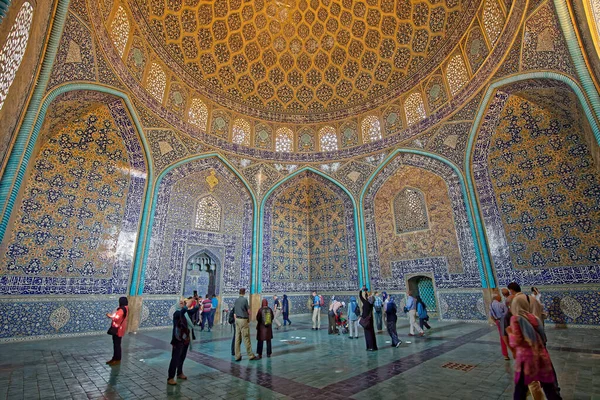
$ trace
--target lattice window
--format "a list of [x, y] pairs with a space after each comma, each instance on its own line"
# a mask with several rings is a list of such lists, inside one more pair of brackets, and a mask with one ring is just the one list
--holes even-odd
[[455, 95], [457, 93], [465, 86], [469, 79], [468, 73], [463, 59], [460, 54], [456, 54], [450, 61], [447, 66], [446, 71], [446, 78], [452, 95]]
[[336, 151], [338, 148], [337, 137], [336, 132], [334, 128], [330, 126], [326, 126], [319, 130], [319, 137], [320, 147], [321, 151]]
[[24, 2], [20, 9], [15, 21], [10, 31], [5, 43], [0, 52], [0, 111], [2, 108], [5, 100], [8, 94], [9, 89], [13, 82], [24, 55], [28, 40], [33, 14], [33, 8], [29, 2]]
[[428, 220], [426, 203], [423, 193], [419, 190], [414, 188], [406, 187], [397, 194], [393, 201], [393, 208], [396, 231], [397, 234], [429, 229], [429, 224]]
[[221, 224], [221, 219], [222, 209], [218, 201], [213, 196], [209, 195], [201, 198], [197, 201], [195, 227], [196, 229], [220, 232]]
[[[502, 11], [499, 5], [497, 0], [486, 0], [483, 11], [483, 22], [485, 31], [489, 41], [493, 45], [495, 44], [503, 28], [504, 22], [504, 16]], [[598, 0], [591, 0], [596, 1]]]
[[166, 77], [165, 73], [161, 67], [157, 63], [153, 63], [151, 66], [148, 74], [146, 86], [148, 91], [157, 99], [162, 102], [166, 86]]
[[425, 107], [422, 96], [420, 92], [414, 92], [407, 97], [404, 103], [404, 107], [408, 126], [418, 122], [426, 117]]
[[192, 99], [192, 100], [188, 114], [188, 122], [205, 130], [206, 130], [208, 119], [208, 109], [205, 103], [201, 100], [197, 98]]
[[371, 115], [363, 119], [362, 124], [362, 133], [364, 142], [372, 142], [381, 139], [382, 137], [380, 122], [377, 116]]
[[111, 30], [110, 34], [114, 44], [120, 56], [123, 57], [128, 40], [130, 31], [130, 26], [128, 17], [126, 12], [122, 5], [120, 6], [112, 22], [111, 26]]
[[250, 125], [247, 120], [241, 119], [236, 119], [233, 124], [232, 131], [232, 142], [238, 144], [248, 146], [250, 145]]
[[275, 151], [280, 152], [291, 152], [293, 147], [293, 132], [288, 128], [279, 128], [276, 132], [275, 147]]

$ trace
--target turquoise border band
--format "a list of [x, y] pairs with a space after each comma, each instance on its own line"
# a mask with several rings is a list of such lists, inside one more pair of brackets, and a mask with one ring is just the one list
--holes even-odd
[[[462, 173], [456, 165], [442, 156], [424, 151], [412, 149], [396, 149], [375, 169], [367, 181], [361, 192], [359, 203], [361, 212], [364, 210], [364, 197], [373, 180], [382, 169], [400, 153], [414, 154], [434, 159], [443, 163], [452, 168], [458, 177], [460, 184], [465, 206], [470, 229], [474, 244], [478, 267], [483, 288], [496, 287], [491, 274], [491, 266], [486, 262], [485, 268], [490, 279], [490, 286], [487, 281], [482, 260], [482, 253], [485, 261], [487, 255], [481, 251], [480, 241], [485, 242], [485, 238], [481, 236], [482, 232], [477, 233], [473, 219], [474, 215], [477, 219], [478, 212], [473, 211], [466, 188], [464, 179]], [[367, 249], [365, 226], [364, 215], [361, 221], [362, 241], [363, 249]], [[363, 264], [368, 272], [368, 255], [365, 250]], [[369, 279], [367, 271], [367, 281]]]
[[233, 174], [237, 176], [247, 189], [253, 201], [253, 229], [251, 261], [251, 274], [250, 278], [251, 284], [251, 293], [256, 293], [256, 280], [253, 278], [256, 274], [256, 249], [257, 233], [255, 221], [257, 220], [257, 202], [253, 192], [243, 176], [226, 160], [219, 153], [208, 153], [206, 154], [192, 156], [174, 163], [165, 168], [159, 175], [153, 188], [152, 199], [152, 204], [150, 214], [149, 222], [146, 229], [145, 239], [145, 243], [142, 260], [143, 260], [140, 283], [137, 292], [138, 296], [143, 294], [147, 261], [155, 215], [155, 211], [161, 182], [165, 175], [173, 169], [182, 165], [198, 160], [208, 158], [216, 158], [229, 169]]
[[[6, 231], [6, 226], [16, 198], [18, 194], [27, 165], [29, 162], [39, 134], [44, 122], [47, 111], [52, 102], [60, 95], [68, 92], [81, 90], [94, 91], [112, 95], [123, 100], [134, 123], [144, 152], [146, 164], [148, 169], [146, 180], [146, 184], [145, 197], [142, 206], [142, 212], [135, 253], [133, 269], [129, 294], [134, 296], [139, 274], [139, 268], [141, 260], [140, 255], [143, 249], [142, 246], [144, 242], [141, 235], [147, 219], [147, 208], [150, 200], [150, 196], [153, 178], [153, 164], [148, 144], [143, 133], [143, 129], [134, 111], [133, 105], [126, 94], [115, 89], [91, 83], [71, 83], [53, 89], [45, 98], [36, 117], [33, 131], [26, 145], [26, 150], [21, 163], [17, 180], [18, 185], [14, 186], [11, 194], [14, 198], [10, 204], [10, 212], [4, 213], [2, 223], [6, 219], [7, 223], [1, 226], [2, 230], [0, 240], [1, 241]], [[5, 178], [6, 174], [2, 179], [3, 184]]]
[[301, 173], [306, 171], [310, 171], [328, 180], [343, 190], [349, 197], [352, 201], [353, 207], [354, 209], [353, 216], [355, 228], [355, 234], [357, 259], [359, 287], [362, 287], [365, 281], [364, 276], [365, 274], [361, 260], [361, 250], [359, 236], [359, 231], [358, 212], [356, 202], [354, 198], [348, 190], [339, 182], [330, 176], [312, 167], [303, 167], [283, 179], [266, 192], [261, 202], [259, 219], [260, 243], [258, 246], [258, 292], [262, 292], [262, 273], [263, 259], [262, 238], [264, 234], [264, 210], [265, 204], [270, 195], [281, 185]]

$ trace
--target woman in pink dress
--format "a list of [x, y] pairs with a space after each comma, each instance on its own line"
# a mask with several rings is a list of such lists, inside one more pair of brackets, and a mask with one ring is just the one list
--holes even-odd
[[542, 322], [534, 315], [529, 312], [529, 305], [527, 295], [518, 295], [512, 300], [510, 325], [507, 329], [509, 336], [510, 346], [515, 349], [515, 384], [514, 399], [526, 399], [529, 383], [539, 381], [548, 400], [561, 399], [550, 357], [545, 346], [546, 338]]

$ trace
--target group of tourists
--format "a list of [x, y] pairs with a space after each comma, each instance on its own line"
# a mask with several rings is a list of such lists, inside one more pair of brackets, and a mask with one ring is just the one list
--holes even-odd
[[[544, 329], [545, 314], [539, 290], [532, 288], [530, 295], [524, 294], [517, 282], [513, 282], [493, 296], [489, 311], [491, 317], [495, 322], [499, 333], [502, 354], [506, 360], [510, 360], [509, 351], [514, 360], [515, 382], [514, 399], [526, 399], [529, 391], [535, 400], [546, 397], [550, 400], [561, 399], [556, 373], [546, 347], [547, 338]], [[349, 339], [357, 339], [359, 335], [358, 326], [363, 327], [367, 351], [378, 351], [375, 329], [381, 332], [384, 324], [391, 339], [391, 347], [398, 347], [402, 344], [396, 329], [398, 307], [393, 296], [386, 293], [371, 292], [364, 286], [359, 292], [358, 298], [351, 296], [348, 304], [332, 296], [328, 307], [329, 334], [349, 333]], [[273, 324], [278, 329], [289, 324], [290, 302], [285, 294], [280, 302], [278, 296], [273, 296], [273, 308], [269, 307], [269, 302], [265, 297], [256, 315], [257, 342], [256, 353], [252, 349], [250, 337], [250, 309], [245, 289], [240, 289], [238, 298], [228, 314], [228, 322], [234, 327], [234, 335], [232, 339], [231, 352], [236, 361], [242, 361], [241, 344], [243, 340], [249, 360], [261, 360], [266, 341], [266, 357], [272, 357]], [[180, 299], [179, 309], [174, 312], [171, 343], [172, 353], [168, 371], [168, 384], [177, 385], [176, 377], [183, 380], [187, 379], [183, 372], [183, 364], [195, 338], [194, 325], [200, 324], [202, 330], [212, 328], [218, 303], [216, 296], [201, 298], [195, 292], [193, 297]], [[112, 366], [121, 364], [121, 341], [127, 329], [127, 319], [129, 311], [127, 298], [121, 296], [117, 310], [105, 315], [112, 320], [108, 332], [113, 338], [113, 357], [106, 363]], [[407, 314], [409, 321], [409, 336], [424, 335], [423, 327], [429, 329], [427, 307], [420, 297], [409, 291], [403, 311]], [[320, 330], [321, 309], [325, 307], [324, 297], [313, 290], [308, 302], [312, 315], [312, 330]], [[347, 318], [342, 314], [347, 308]]]
[[532, 287], [530, 295], [523, 293], [518, 283], [513, 282], [501, 290], [502, 296], [495, 293], [490, 308], [490, 316], [495, 321], [499, 334], [502, 354], [506, 360], [510, 360], [509, 355], [509, 349], [514, 361], [515, 381], [514, 399], [526, 399], [529, 391], [535, 400], [544, 399], [544, 394], [548, 400], [561, 399], [560, 392], [555, 370], [546, 347], [547, 339], [544, 328], [545, 313], [541, 301], [541, 294], [537, 288]]
[[[396, 328], [398, 307], [395, 302], [394, 296], [388, 295], [385, 291], [380, 294], [376, 291], [372, 293], [364, 286], [359, 293], [360, 307], [355, 296], [351, 296], [348, 305], [334, 296], [331, 297], [328, 310], [328, 334], [349, 333], [349, 339], [358, 339], [359, 335], [358, 325], [362, 327], [364, 331], [367, 351], [374, 351], [378, 350], [375, 331], [382, 332], [384, 323], [390, 336], [392, 347], [399, 347], [402, 342], [398, 336]], [[423, 327], [431, 329], [428, 323], [427, 307], [419, 296], [413, 297], [413, 292], [409, 291], [407, 297], [406, 305], [403, 310], [408, 316], [410, 324], [409, 329], [409, 336], [415, 336], [415, 329], [420, 337], [424, 335]], [[321, 312], [325, 305], [324, 297], [313, 291], [307, 303], [312, 313], [312, 330], [319, 330], [321, 322]], [[347, 309], [347, 317], [343, 316], [343, 309]], [[419, 324], [415, 321], [419, 318]]]

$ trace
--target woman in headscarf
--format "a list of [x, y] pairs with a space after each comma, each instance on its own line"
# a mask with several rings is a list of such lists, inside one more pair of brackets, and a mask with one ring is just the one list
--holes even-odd
[[192, 299], [187, 300], [182, 298], [179, 303], [181, 309], [174, 312], [173, 317], [173, 325], [171, 345], [172, 345], [172, 354], [168, 372], [168, 378], [167, 383], [170, 385], [176, 385], [175, 374], [177, 374], [177, 379], [186, 380], [187, 378], [183, 372], [183, 365], [187, 355], [188, 350], [192, 348], [192, 341], [195, 340], [194, 330], [194, 326], [190, 317], [190, 313], [197, 311], [200, 305], [199, 303], [192, 307]]
[[397, 307], [394, 300], [393, 296], [389, 296], [386, 302], [385, 314], [386, 316], [386, 325], [388, 333], [392, 340], [392, 347], [398, 347], [403, 343], [398, 337], [396, 328], [397, 318]]
[[261, 360], [263, 349], [263, 341], [267, 341], [267, 357], [271, 357], [272, 351], [272, 345], [271, 341], [273, 337], [272, 324], [274, 318], [274, 314], [272, 310], [268, 305], [268, 299], [262, 299], [262, 307], [259, 309], [256, 317], [257, 321], [257, 347], [256, 358]]
[[[348, 313], [349, 335], [349, 340], [354, 338], [358, 339], [358, 331], [359, 315], [356, 310], [359, 308], [355, 297], [351, 295], [348, 309]], [[357, 311], [360, 312], [360, 309]]]
[[507, 329], [510, 344], [515, 350], [515, 384], [514, 399], [527, 399], [528, 385], [533, 382], [539, 381], [546, 396], [549, 400], [561, 399], [555, 377], [550, 357], [545, 346], [546, 338], [542, 322], [533, 314], [529, 312], [530, 306], [526, 295], [515, 295], [511, 305], [512, 316], [510, 320], [510, 325]]
[[367, 351], [376, 351], [378, 350], [377, 346], [373, 320], [373, 309], [375, 300], [373, 296], [368, 293], [367, 289], [364, 289], [359, 292], [359, 296], [362, 304], [362, 313], [360, 321], [360, 325], [364, 328], [366, 345]]
[[283, 295], [282, 304], [282, 312], [283, 316], [284, 326], [286, 326], [286, 323], [290, 325], [291, 325], [291, 321], [289, 318], [290, 307], [288, 298], [286, 294]]
[[119, 297], [119, 306], [112, 314], [107, 312], [106, 316], [111, 319], [111, 326], [107, 332], [112, 336], [113, 344], [113, 358], [105, 363], [109, 365], [120, 365], [122, 355], [121, 346], [122, 339], [127, 329], [128, 301], [127, 297]]

